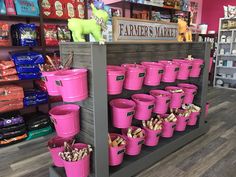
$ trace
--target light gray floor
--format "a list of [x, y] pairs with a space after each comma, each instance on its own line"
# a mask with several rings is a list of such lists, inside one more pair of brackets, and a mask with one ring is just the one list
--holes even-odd
[[[205, 135], [194, 141], [161, 161], [149, 169], [139, 174], [137, 177], [236, 177], [236, 92], [222, 89], [210, 89], [208, 96], [208, 100], [212, 103], [209, 113], [208, 119], [211, 126], [210, 131]], [[48, 167], [51, 163], [50, 157], [47, 148], [47, 141], [50, 136], [47, 136], [34, 140], [18, 144], [5, 148], [0, 148], [0, 177], [48, 177]]]

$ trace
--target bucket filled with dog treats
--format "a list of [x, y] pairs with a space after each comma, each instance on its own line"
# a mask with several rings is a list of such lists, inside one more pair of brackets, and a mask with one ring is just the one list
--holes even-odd
[[162, 128], [162, 121], [161, 119], [157, 117], [158, 118], [151, 118], [150, 120], [146, 121], [142, 121], [144, 132], [145, 130], [145, 140], [144, 144], [147, 146], [156, 146], [158, 144], [160, 136], [161, 136]]
[[63, 161], [58, 154], [64, 150], [64, 142], [72, 143], [71, 142], [73, 141], [69, 139], [65, 139], [57, 136], [52, 138], [48, 141], [48, 148], [50, 152], [51, 157], [54, 165], [58, 167], [62, 167], [64, 166]]
[[178, 80], [187, 80], [189, 78], [190, 72], [192, 68], [192, 62], [187, 60], [175, 59], [173, 59], [174, 64], [175, 63], [178, 63], [179, 65], [179, 69], [180, 67], [177, 77]]
[[182, 105], [184, 97], [184, 92], [182, 88], [173, 86], [169, 86], [165, 88], [165, 90], [171, 93], [171, 97], [170, 106], [168, 106], [172, 109], [180, 108]]
[[135, 107], [136, 105], [134, 101], [126, 99], [114, 99], [110, 101], [111, 110], [112, 114], [112, 118], [113, 126], [117, 128], [127, 128], [131, 125], [133, 117], [135, 113]]
[[123, 67], [110, 65], [108, 66], [107, 67], [107, 91], [109, 95], [114, 95], [122, 93], [123, 85], [125, 78], [125, 69]]
[[152, 90], [151, 89], [150, 94], [155, 97], [155, 106], [153, 110], [154, 113], [161, 114], [165, 114], [167, 112], [171, 99], [171, 95], [168, 91], [160, 90]]
[[124, 67], [126, 71], [126, 78], [124, 84], [124, 88], [128, 90], [140, 90], [142, 87], [146, 73], [146, 69], [145, 66], [137, 64], [123, 64], [122, 67]]
[[192, 84], [185, 83], [182, 83], [178, 84], [178, 87], [182, 88], [184, 91], [184, 92], [185, 98], [184, 96], [183, 104], [192, 104], [195, 96], [197, 92], [198, 87], [196, 85]]
[[197, 106], [192, 104], [193, 105], [189, 105], [190, 107], [191, 108], [187, 108], [191, 111], [190, 117], [188, 123], [188, 125], [193, 126], [197, 124], [198, 117], [200, 114], [201, 108]]
[[179, 64], [177, 63], [175, 63], [171, 61], [166, 60], [162, 60], [158, 62], [161, 63], [164, 65], [164, 69], [165, 73], [164, 71], [162, 78], [162, 82], [171, 83], [172, 83], [176, 81], [179, 69]]
[[189, 77], [196, 78], [200, 76], [201, 70], [203, 68], [204, 64], [204, 60], [202, 59], [198, 59], [192, 58], [191, 54], [190, 56], [188, 56], [187, 60], [191, 61], [192, 63], [192, 69], [191, 69]]
[[75, 176], [82, 177], [88, 177], [90, 172], [90, 155], [92, 151], [92, 149], [90, 145], [79, 143], [73, 144], [75, 145], [70, 145], [67, 143], [65, 143], [64, 147], [64, 151], [62, 151], [59, 155], [63, 161], [63, 162], [67, 177], [77, 177]]
[[124, 136], [118, 134], [112, 133], [110, 133], [109, 135], [108, 133], [109, 150], [109, 165], [112, 166], [116, 166], [121, 164], [123, 160], [126, 146], [126, 141]]
[[191, 112], [188, 110], [184, 110], [180, 109], [176, 111], [175, 114], [177, 118], [177, 122], [176, 124], [175, 131], [185, 131], [186, 129], [186, 127], [188, 123]]
[[139, 120], [146, 120], [150, 119], [152, 112], [152, 111], [154, 107], [155, 98], [153, 96], [146, 94], [135, 94], [131, 96], [133, 101], [136, 103], [135, 113], [134, 118], [138, 119]]
[[145, 137], [145, 131], [142, 129], [138, 127], [133, 126], [122, 130], [122, 133], [125, 137], [127, 141], [126, 152], [126, 154], [133, 156], [138, 155], [141, 151], [143, 143], [144, 145]]
[[160, 118], [164, 119], [163, 120], [163, 124], [162, 137], [169, 138], [171, 138], [173, 135], [176, 125], [177, 120], [176, 116], [172, 113], [168, 115], [168, 114], [161, 115]]
[[164, 65], [160, 63], [154, 62], [142, 62], [141, 64], [145, 66], [146, 68], [146, 75], [144, 81], [144, 85], [152, 86], [156, 86], [160, 85], [161, 79], [164, 72]]

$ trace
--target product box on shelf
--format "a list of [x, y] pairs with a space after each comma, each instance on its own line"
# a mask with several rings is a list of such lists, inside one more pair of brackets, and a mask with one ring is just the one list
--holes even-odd
[[17, 15], [34, 16], [39, 16], [39, 11], [38, 0], [14, 0], [16, 9]]

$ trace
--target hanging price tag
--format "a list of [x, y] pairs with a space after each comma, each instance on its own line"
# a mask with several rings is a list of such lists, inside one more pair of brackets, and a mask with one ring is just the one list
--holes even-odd
[[128, 112], [127, 115], [128, 117], [134, 115], [134, 111], [130, 112]]
[[164, 70], [159, 70], [158, 74], [159, 73], [160, 74], [164, 73]]
[[145, 73], [139, 73], [139, 77], [144, 77], [145, 75]]

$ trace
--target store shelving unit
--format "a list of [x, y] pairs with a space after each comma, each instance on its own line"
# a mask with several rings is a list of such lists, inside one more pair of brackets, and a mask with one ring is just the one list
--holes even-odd
[[[79, 142], [91, 144], [94, 150], [92, 154], [91, 163], [91, 173], [90, 177], [130, 177], [147, 168], [156, 163], [156, 162], [207, 132], [208, 128], [208, 124], [205, 118], [205, 107], [206, 101], [208, 74], [208, 69], [210, 53], [210, 43], [108, 43], [104, 45], [99, 45], [96, 43], [61, 43], [60, 50], [62, 60], [64, 61], [72, 51], [74, 54], [73, 67], [86, 67], [89, 71], [89, 98], [83, 102], [74, 103], [81, 106], [81, 131], [77, 137]], [[137, 93], [149, 93], [150, 90], [157, 89], [162, 89], [169, 85], [175, 85], [181, 82], [186, 82], [195, 84], [199, 87], [194, 103], [203, 108], [197, 125], [193, 127], [189, 127], [185, 132], [179, 133], [175, 132], [174, 137], [169, 139], [161, 138], [159, 146], [153, 147], [149, 147], [143, 146], [141, 154], [137, 156], [133, 157], [125, 155], [124, 161], [120, 166], [114, 167], [109, 167], [108, 162], [108, 141], [107, 136], [108, 132], [121, 132], [117, 129], [114, 129], [111, 123], [111, 118], [108, 103], [111, 99], [118, 98], [130, 98], [131, 95]], [[124, 63], [139, 63], [142, 61], [157, 61], [161, 59], [183, 58], [190, 54], [197, 58], [201, 58], [205, 60], [204, 70], [202, 70], [200, 78], [192, 78], [186, 81], [178, 81], [175, 83], [163, 83], [159, 86], [154, 87], [144, 86], [140, 91], [129, 91], [124, 89], [122, 94], [113, 96], [107, 95], [106, 65], [120, 65]], [[49, 170], [50, 172], [50, 177], [66, 177], [65, 172], [63, 168], [58, 168], [51, 166]], [[134, 120], [133, 124], [138, 123]]]
[[[219, 24], [218, 45], [217, 53], [215, 70], [214, 85], [216, 87], [230, 89], [236, 89], [236, 74], [235, 76], [236, 70], [236, 54], [232, 52], [236, 49], [236, 27], [234, 28], [226, 28], [222, 27], [230, 20], [236, 22], [236, 17], [235, 19], [221, 18]], [[222, 39], [222, 35], [229, 39], [227, 40]], [[224, 54], [223, 51], [220, 50], [224, 49]]]
[[[170, 15], [172, 20], [175, 15], [176, 13], [180, 12], [185, 13], [188, 20], [187, 20], [189, 27], [190, 25], [190, 15], [191, 15], [189, 11], [181, 11], [180, 9], [176, 9], [172, 7], [168, 7], [166, 6], [162, 7], [157, 5], [153, 3], [143, 4], [135, 2], [131, 2], [126, 0], [122, 0], [115, 2], [107, 4], [110, 6], [113, 7], [121, 8], [122, 10], [122, 14], [124, 18], [125, 16], [125, 11], [126, 9], [130, 10], [130, 17], [132, 18], [134, 14], [134, 11], [139, 10], [144, 10], [148, 11], [149, 16], [149, 20], [151, 20], [152, 12], [153, 11], [157, 11], [166, 13]], [[172, 22], [174, 21], [170, 21]]]

